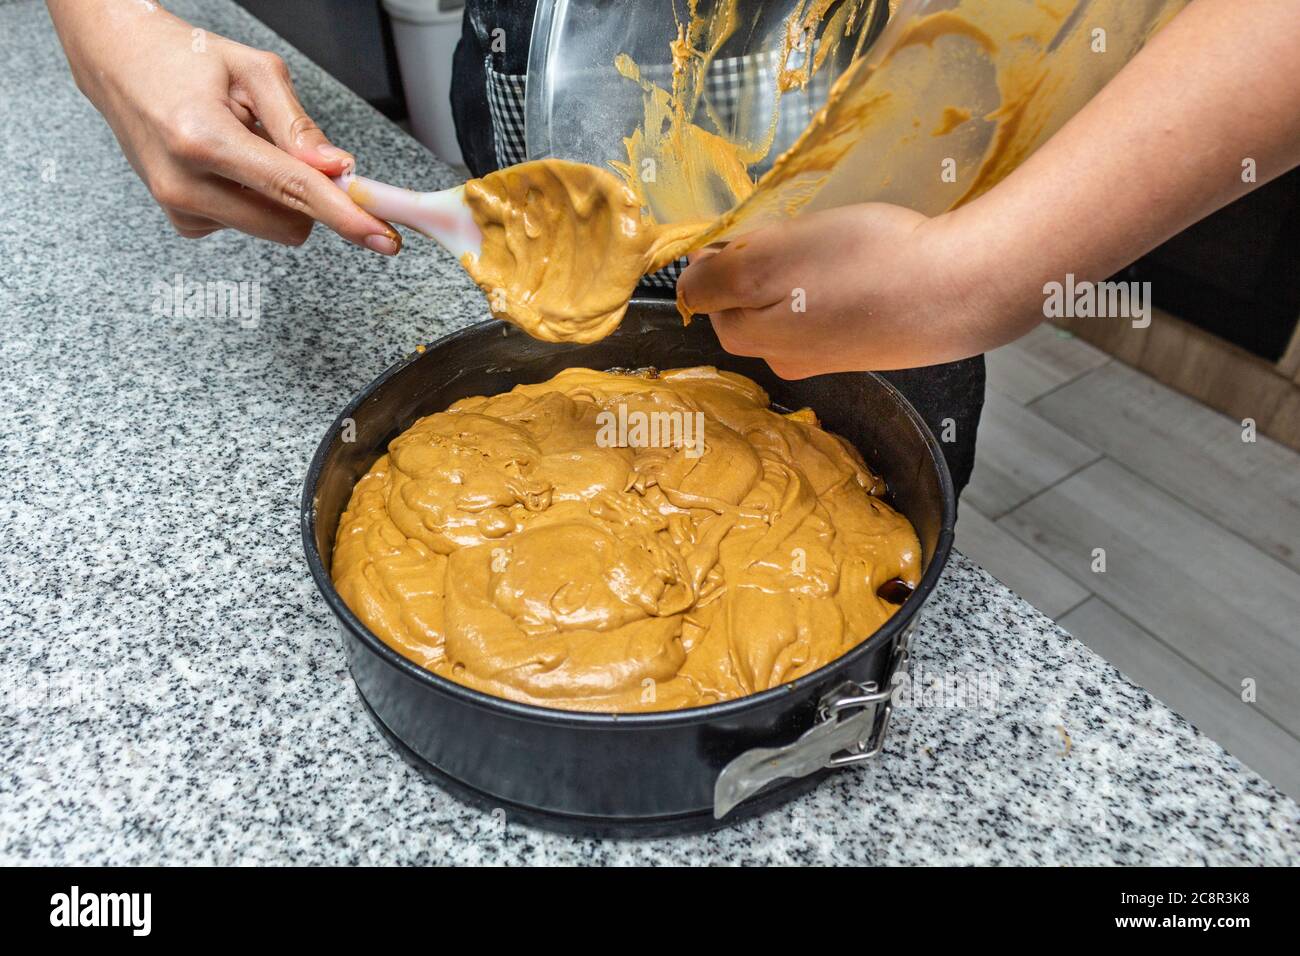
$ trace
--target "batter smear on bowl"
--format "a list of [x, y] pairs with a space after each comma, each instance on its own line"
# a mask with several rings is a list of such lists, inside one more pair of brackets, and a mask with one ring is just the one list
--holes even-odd
[[497, 696], [561, 709], [622, 712], [680, 709], [742, 697], [811, 673], [865, 640], [887, 620], [920, 576], [920, 545], [910, 523], [883, 500], [884, 486], [847, 442], [821, 428], [811, 410], [783, 414], [771, 409], [767, 394], [749, 378], [707, 367], [630, 374], [573, 369], [497, 396], [466, 398], [413, 424], [357, 484], [338, 528], [331, 575], [341, 597], [366, 626], [398, 652], [443, 677]]

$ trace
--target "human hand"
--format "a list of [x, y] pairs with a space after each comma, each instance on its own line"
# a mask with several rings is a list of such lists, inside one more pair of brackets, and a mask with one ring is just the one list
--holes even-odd
[[978, 237], [951, 217], [929, 218], [900, 206], [863, 204], [810, 213], [738, 238], [716, 252], [705, 251], [680, 276], [677, 293], [692, 311], [709, 314], [722, 345], [732, 354], [761, 357], [783, 378], [800, 378], [835, 371], [900, 369], [956, 361], [1013, 340], [1042, 318], [1013, 308], [1000, 298], [999, 285], [982, 264]]
[[390, 256], [400, 249], [400, 237], [388, 224], [361, 209], [328, 179], [354, 164], [351, 155], [331, 145], [297, 100], [287, 69], [280, 57], [196, 29], [148, 0], [48, 0], [77, 85], [107, 119], [126, 156], [181, 236], [197, 239], [227, 227], [287, 245], [304, 243], [317, 219], [356, 244]]

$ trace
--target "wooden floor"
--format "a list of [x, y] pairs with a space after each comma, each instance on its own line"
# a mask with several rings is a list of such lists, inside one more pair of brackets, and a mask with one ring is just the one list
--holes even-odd
[[1300, 455], [1266, 438], [1243, 442], [1242, 424], [1200, 405], [1063, 332], [1044, 325], [1023, 340], [988, 355], [989, 384], [975, 473], [963, 497], [956, 539], [960, 549], [1284, 791], [1300, 800]]

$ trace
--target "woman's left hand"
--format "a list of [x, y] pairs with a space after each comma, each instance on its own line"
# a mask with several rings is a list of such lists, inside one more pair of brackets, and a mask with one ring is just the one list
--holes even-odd
[[1015, 312], [997, 303], [999, 283], [994, 275], [982, 274], [970, 242], [949, 217], [930, 218], [899, 206], [864, 204], [810, 213], [738, 238], [717, 252], [705, 251], [683, 272], [677, 293], [693, 312], [709, 313], [722, 345], [732, 354], [762, 357], [780, 377], [791, 379], [836, 371], [897, 369], [937, 364], [967, 357], [1008, 342], [1027, 331], [1042, 315], [1009, 319]]

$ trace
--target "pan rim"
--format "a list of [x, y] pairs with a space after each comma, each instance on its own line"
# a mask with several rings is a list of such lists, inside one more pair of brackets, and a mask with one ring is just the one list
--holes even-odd
[[[334, 419], [315, 450], [307, 471], [300, 502], [300, 521], [305, 555], [310, 573], [328, 608], [354, 639], [383, 662], [424, 687], [468, 705], [536, 723], [607, 730], [638, 730], [684, 726], [756, 711], [811, 685], [825, 684], [838, 671], [904, 633], [932, 593], [947, 564], [953, 543], [956, 503], [950, 472], [934, 435], [914, 407], [894, 385], [876, 373], [866, 372], [898, 403], [921, 436], [938, 470], [943, 504], [939, 536], [931, 560], [914, 591], [894, 615], [866, 639], [812, 673], [761, 692], [721, 702], [688, 708], [642, 713], [572, 711], [521, 702], [484, 693], [442, 677], [397, 652], [366, 627], [339, 596], [317, 546], [315, 496], [324, 462], [345, 420], [349, 418], [400, 371], [457, 340], [511, 329], [499, 320], [491, 319], [458, 329], [399, 359], [357, 392]], [[672, 304], [662, 300], [636, 298], [630, 304], [654, 308]]]

